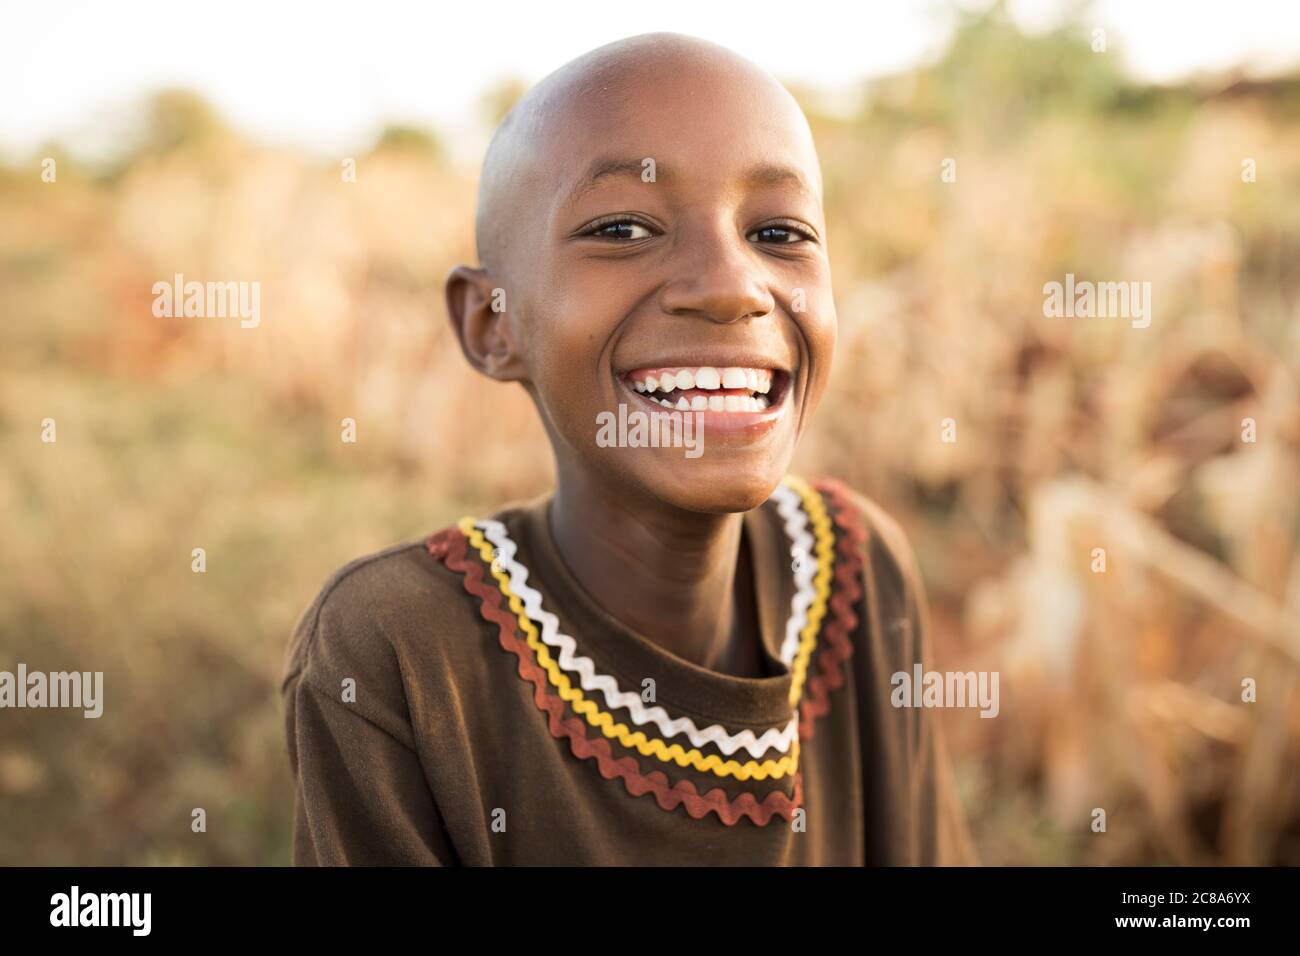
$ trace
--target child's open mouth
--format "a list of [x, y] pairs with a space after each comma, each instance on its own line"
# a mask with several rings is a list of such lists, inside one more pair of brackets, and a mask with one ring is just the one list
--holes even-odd
[[782, 403], [789, 378], [789, 373], [776, 368], [693, 366], [640, 367], [623, 375], [626, 384], [648, 403], [672, 410], [706, 412], [742, 415], [768, 415]]

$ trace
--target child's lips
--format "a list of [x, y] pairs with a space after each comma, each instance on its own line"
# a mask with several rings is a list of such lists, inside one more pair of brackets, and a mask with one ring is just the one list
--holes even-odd
[[779, 368], [766, 366], [696, 366], [665, 365], [637, 368], [620, 376], [621, 384], [642, 402], [658, 411], [696, 412], [703, 414], [705, 429], [727, 431], [740, 430], [753, 432], [766, 430], [784, 415], [791, 374]]

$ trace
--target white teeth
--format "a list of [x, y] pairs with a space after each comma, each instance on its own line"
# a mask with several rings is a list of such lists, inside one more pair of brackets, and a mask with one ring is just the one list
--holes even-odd
[[746, 377], [744, 369], [737, 367], [729, 367], [723, 370], [722, 377], [722, 387], [727, 388], [746, 388]]
[[690, 406], [690, 401], [684, 397], [678, 398], [675, 408], [678, 410], [689, 410]]
[[691, 400], [691, 409], [694, 411], [703, 411], [708, 409], [709, 403], [708, 397], [700, 395], [694, 395]]
[[741, 396], [729, 395], [724, 397], [724, 409], [729, 412], [736, 412], [741, 410]]
[[755, 399], [756, 410], [763, 410], [769, 407], [770, 403], [769, 399], [765, 395], [761, 395]]
[[725, 409], [724, 396], [708, 396], [708, 410], [713, 411], [722, 411]]
[[658, 399], [657, 401], [663, 406], [670, 409], [674, 407], [669, 400], [665, 399]]
[[[735, 397], [742, 398], [752, 398], [758, 395], [767, 395], [773, 387], [773, 372], [767, 369], [728, 367], [722, 369], [703, 365], [697, 369], [682, 369], [674, 371], [663, 371], [630, 383], [638, 393], [647, 394], [654, 400], [660, 400], [654, 393], [667, 393], [696, 389], [710, 391], [721, 388], [730, 389], [743, 389], [757, 395]], [[698, 401], [690, 399], [690, 408], [699, 410]], [[748, 409], [743, 402], [740, 409]], [[766, 407], [772, 403], [768, 401]]]
[[695, 387], [708, 390], [712, 390], [721, 387], [721, 378], [716, 368], [709, 367], [702, 367], [695, 373]]

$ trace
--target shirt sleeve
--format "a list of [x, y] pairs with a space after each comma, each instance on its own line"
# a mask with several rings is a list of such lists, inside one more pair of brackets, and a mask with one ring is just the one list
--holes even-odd
[[868, 827], [889, 827], [890, 837], [876, 841], [890, 862], [914, 865], [978, 865], [955, 783], [938, 711], [927, 707], [895, 708], [889, 704], [891, 674], [911, 671], [918, 662], [925, 672], [933, 667], [929, 611], [924, 585], [912, 550], [901, 528], [871, 500], [855, 494], [852, 499], [871, 528], [871, 541], [867, 546], [880, 639], [870, 650], [870, 662], [862, 662], [863, 677], [870, 692], [864, 706], [877, 716], [874, 726], [880, 734], [875, 755], [883, 781], [878, 783], [885, 820], [878, 816], [868, 820]]
[[378, 625], [357, 607], [335, 606], [327, 589], [303, 616], [295, 630], [283, 689], [288, 747], [296, 787], [292, 854], [294, 865], [442, 865], [456, 862], [415, 747], [397, 658]]
[[[978, 861], [969, 833], [965, 816], [955, 784], [942, 728], [937, 713], [929, 708], [920, 708], [918, 715], [920, 725], [914, 766], [915, 774], [912, 785], [917, 814], [917, 862], [922, 865], [967, 866], [977, 865]], [[921, 640], [921, 661], [926, 668], [930, 659], [928, 641], [922, 623]]]

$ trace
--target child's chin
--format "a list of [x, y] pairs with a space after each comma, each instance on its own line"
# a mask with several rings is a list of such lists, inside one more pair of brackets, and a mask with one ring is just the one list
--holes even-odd
[[762, 469], [710, 469], [706, 475], [706, 469], [673, 469], [663, 474], [643, 474], [639, 476], [648, 493], [664, 502], [686, 511], [719, 514], [749, 511], [762, 505], [770, 496], [783, 477], [784, 470], [773, 470], [771, 474]]

